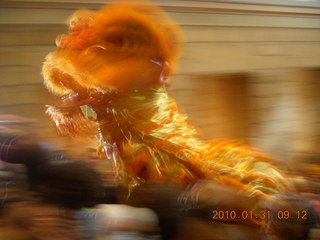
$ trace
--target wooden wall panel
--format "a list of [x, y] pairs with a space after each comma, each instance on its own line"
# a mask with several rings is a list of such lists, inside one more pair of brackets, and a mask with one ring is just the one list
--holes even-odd
[[[217, 12], [210, 13], [205, 11], [200, 13], [191, 11], [186, 12], [178, 11], [170, 11], [169, 14], [173, 20], [183, 26], [222, 26], [245, 27], [259, 27], [305, 28], [318, 29], [320, 24], [319, 15], [311, 16], [299, 16], [283, 15], [281, 16], [269, 14], [237, 14], [233, 13]], [[54, 8], [30, 8], [7, 7], [3, 8], [0, 8], [0, 25], [16, 25], [35, 24], [39, 25], [64, 24], [68, 18], [71, 16], [75, 9]]]
[[49, 9], [43, 8], [0, 8], [0, 24], [3, 25], [44, 25], [59, 24], [63, 24], [67, 19], [74, 11], [74, 9], [55, 9], [47, 8]]
[[320, 42], [320, 32], [319, 28], [315, 29], [286, 28], [276, 28], [268, 27], [270, 28], [250, 27], [243, 27], [239, 28], [233, 27], [223, 27], [201, 26], [183, 26], [183, 32], [187, 43], [188, 42], [197, 42], [204, 43], [208, 42], [225, 43], [253, 43], [260, 42], [264, 43], [275, 42], [275, 43], [282, 42], [288, 42], [286, 43], [295, 42]]
[[18, 65], [13, 65], [9, 66], [1, 66], [0, 69], [0, 80], [1, 86], [14, 85], [18, 85], [25, 84], [23, 85], [36, 84], [34, 83], [41, 84], [43, 80], [43, 79], [40, 73], [41, 69], [41, 66], [37, 65], [36, 66]]
[[5, 47], [0, 47], [0, 55], [2, 56], [0, 59], [0, 66], [32, 66], [41, 68], [46, 55], [50, 52], [54, 50], [56, 48], [53, 46], [7, 46]]
[[60, 34], [67, 33], [67, 26], [61, 25], [52, 26], [48, 25], [43, 26], [35, 25], [16, 25], [18, 26], [13, 25], [9, 26], [4, 24], [0, 29], [0, 35], [2, 36], [0, 39], [0, 46], [31, 46], [54, 45], [56, 37]]
[[[0, 106], [0, 114], [9, 114], [22, 116], [33, 119], [45, 119], [49, 122], [49, 118], [46, 118], [45, 115], [45, 108], [43, 104], [36, 103], [38, 104], [21, 104], [5, 106]], [[46, 124], [44, 125], [48, 125], [50, 124]]]
[[204, 43], [199, 42], [195, 43], [190, 43], [185, 46], [184, 50], [185, 55], [179, 64], [180, 72], [187, 73], [226, 72], [239, 71], [237, 72], [249, 71], [259, 69], [301, 67], [314, 67], [320, 65], [320, 42], [302, 43], [270, 43], [266, 42], [262, 43]]
[[27, 85], [23, 84], [25, 85], [13, 85], [1, 86], [0, 91], [1, 100], [0, 102], [0, 106], [27, 104], [34, 104], [39, 103], [40, 99], [40, 96], [43, 92], [43, 86], [39, 84], [31, 84]]
[[173, 84], [173, 88], [170, 92], [181, 107], [181, 111], [187, 113], [190, 117], [190, 122], [200, 130], [202, 137], [209, 139], [212, 138], [230, 138], [247, 139], [249, 134], [248, 129], [249, 114], [248, 109], [248, 93], [247, 89], [248, 85], [246, 75], [242, 74], [231, 74], [227, 75], [203, 75], [191, 77], [185, 76], [178, 76], [185, 83], [179, 87], [177, 84]]

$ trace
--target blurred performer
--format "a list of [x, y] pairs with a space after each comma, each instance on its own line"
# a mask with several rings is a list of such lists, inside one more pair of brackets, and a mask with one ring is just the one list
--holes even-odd
[[82, 235], [77, 230], [78, 221], [74, 216], [81, 207], [90, 207], [100, 202], [104, 195], [99, 175], [93, 169], [82, 162], [69, 159], [61, 159], [57, 161], [57, 149], [50, 143], [42, 140], [42, 136], [30, 130], [38, 129], [39, 126], [37, 121], [32, 119], [27, 119], [16, 116], [8, 115], [0, 115], [0, 239], [13, 240], [32, 240], [36, 239], [41, 240], [78, 240], [82, 239]]
[[[174, 183], [187, 184], [200, 179], [210, 179], [221, 185], [232, 186], [235, 191], [255, 199], [256, 205], [251, 205], [252, 209], [259, 208], [258, 203], [260, 199], [266, 199], [271, 195], [285, 191], [286, 187], [285, 181], [277, 169], [270, 164], [269, 159], [240, 142], [232, 140], [215, 140], [206, 142], [199, 139], [196, 130], [187, 123], [187, 117], [179, 112], [176, 102], [168, 95], [166, 88], [170, 82], [170, 73], [178, 57], [181, 40], [178, 27], [157, 7], [146, 3], [128, 4], [116, 2], [96, 12], [81, 10], [75, 13], [69, 20], [69, 34], [59, 36], [56, 42], [58, 47], [56, 51], [49, 53], [43, 66], [43, 74], [46, 87], [55, 94], [61, 96], [59, 101], [46, 110], [62, 134], [73, 135], [98, 136], [100, 143], [98, 150], [99, 155], [113, 161], [117, 175], [123, 182], [127, 183], [130, 189], [146, 181], [166, 181]], [[90, 116], [83, 113], [85, 109], [90, 110]]]

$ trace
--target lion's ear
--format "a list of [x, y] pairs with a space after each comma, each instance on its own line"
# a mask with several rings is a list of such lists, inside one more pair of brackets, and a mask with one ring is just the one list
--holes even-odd
[[66, 24], [69, 26], [69, 30], [72, 31], [77, 31], [83, 28], [84, 27], [88, 26], [89, 23], [93, 20], [94, 12], [86, 9], [81, 9], [77, 11], [67, 19]]
[[162, 71], [160, 77], [160, 83], [165, 86], [168, 87], [171, 85], [171, 68], [169, 63], [168, 62], [164, 62], [163, 64]]

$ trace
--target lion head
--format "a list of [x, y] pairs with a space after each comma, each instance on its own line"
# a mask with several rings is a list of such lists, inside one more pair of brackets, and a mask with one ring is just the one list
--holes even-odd
[[98, 11], [79, 10], [68, 20], [69, 30], [68, 35], [59, 35], [56, 41], [57, 50], [48, 54], [44, 63], [42, 71], [46, 85], [54, 94], [63, 95], [76, 92], [84, 93], [92, 91], [102, 93], [132, 90], [166, 83], [172, 67], [178, 57], [180, 37], [177, 26], [158, 7], [147, 4], [128, 4], [116, 2], [109, 5]]

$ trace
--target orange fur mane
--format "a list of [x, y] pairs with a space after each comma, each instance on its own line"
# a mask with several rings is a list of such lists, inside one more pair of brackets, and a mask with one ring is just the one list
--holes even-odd
[[74, 92], [85, 92], [92, 91], [104, 93], [112, 91], [120, 91], [163, 83], [158, 83], [159, 75], [164, 80], [170, 75], [171, 69], [179, 55], [179, 49], [180, 37], [178, 28], [165, 13], [155, 6], [138, 4], [113, 3], [97, 12], [82, 10], [77, 11], [69, 20], [69, 34], [59, 36], [56, 41], [58, 49], [48, 55], [43, 66], [43, 74], [46, 86], [55, 94], [62, 95]]

